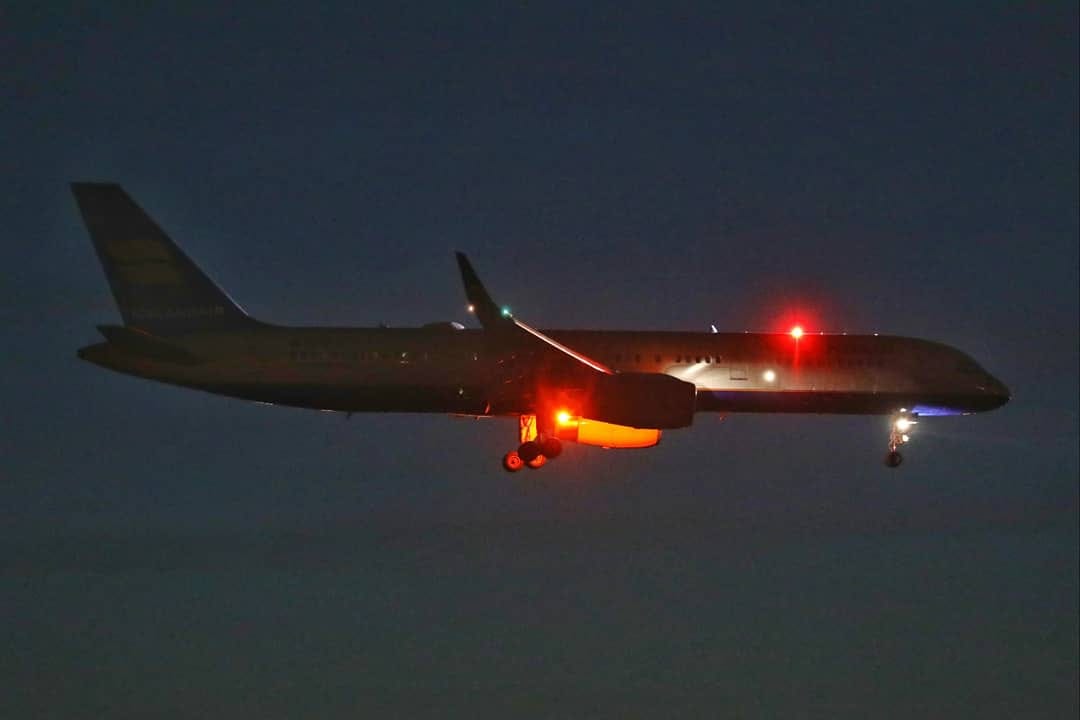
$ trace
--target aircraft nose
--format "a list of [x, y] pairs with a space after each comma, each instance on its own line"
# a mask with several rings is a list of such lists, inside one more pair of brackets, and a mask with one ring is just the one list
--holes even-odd
[[1007, 403], [1011, 398], [1011, 392], [1005, 384], [993, 376], [988, 376], [987, 390], [993, 396], [996, 403], [995, 407], [999, 407]]

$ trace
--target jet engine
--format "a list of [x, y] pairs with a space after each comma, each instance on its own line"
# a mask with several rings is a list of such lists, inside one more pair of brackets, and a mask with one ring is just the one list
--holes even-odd
[[661, 436], [661, 429], [637, 428], [613, 424], [581, 417], [572, 417], [562, 412], [557, 419], [554, 436], [561, 440], [608, 448], [644, 448], [651, 447], [659, 443]]
[[608, 375], [598, 375], [589, 391], [582, 400], [581, 406], [574, 415], [593, 419], [606, 423], [634, 428], [658, 428], [667, 429], [685, 427], [692, 424], [695, 406], [696, 390], [694, 385], [671, 376], [658, 373], [619, 373]]

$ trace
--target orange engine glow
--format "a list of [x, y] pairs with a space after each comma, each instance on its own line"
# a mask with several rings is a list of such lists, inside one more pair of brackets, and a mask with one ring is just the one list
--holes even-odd
[[567, 411], [560, 411], [556, 416], [558, 426], [555, 435], [560, 439], [577, 443], [608, 448], [642, 448], [651, 447], [659, 443], [662, 430], [637, 428], [571, 416]]
[[796, 325], [790, 330], [790, 334], [794, 339], [798, 340], [803, 336], [804, 332], [803, 327]]

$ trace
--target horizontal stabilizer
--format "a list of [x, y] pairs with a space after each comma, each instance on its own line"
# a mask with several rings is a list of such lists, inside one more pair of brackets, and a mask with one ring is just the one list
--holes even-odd
[[126, 352], [153, 359], [171, 363], [189, 365], [201, 363], [199, 358], [188, 351], [166, 340], [141, 330], [126, 327], [109, 325], [102, 325], [97, 328], [109, 343]]

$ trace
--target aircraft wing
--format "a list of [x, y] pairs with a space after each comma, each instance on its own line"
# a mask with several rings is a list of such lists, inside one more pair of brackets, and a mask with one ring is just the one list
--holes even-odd
[[456, 255], [467, 297], [471, 308], [486, 331], [509, 338], [517, 337], [527, 343], [540, 342], [583, 365], [603, 374], [614, 374], [613, 370], [602, 363], [576, 351], [514, 317], [508, 308], [500, 308], [487, 291], [464, 253], [457, 252]]

